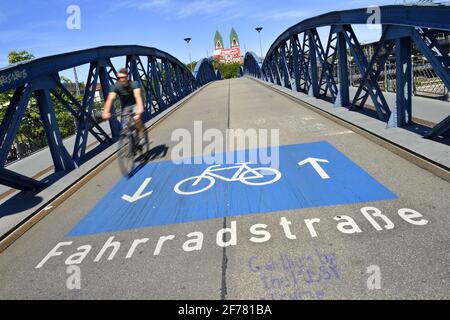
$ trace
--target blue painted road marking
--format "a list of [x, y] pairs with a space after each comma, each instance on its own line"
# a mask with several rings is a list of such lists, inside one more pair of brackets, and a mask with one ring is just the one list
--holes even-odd
[[258, 164], [220, 166], [212, 167], [206, 164], [175, 164], [171, 161], [148, 164], [129, 180], [124, 178], [69, 232], [68, 236], [78, 236], [156, 226], [206, 220], [216, 218], [306, 208], [395, 199], [395, 195], [327, 142], [317, 142], [304, 144], [281, 146], [279, 150], [280, 159], [278, 168], [271, 168], [266, 165]]

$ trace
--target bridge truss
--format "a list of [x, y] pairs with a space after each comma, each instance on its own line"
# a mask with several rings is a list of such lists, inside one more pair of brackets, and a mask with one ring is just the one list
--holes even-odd
[[[332, 101], [334, 105], [356, 110], [364, 108], [370, 96], [379, 119], [387, 123], [391, 127], [401, 127], [412, 123], [412, 75], [411, 49], [413, 42], [431, 65], [448, 90], [450, 90], [450, 63], [449, 50], [441, 45], [436, 37], [439, 31], [450, 31], [450, 5], [394, 5], [342, 11], [329, 13], [305, 20], [291, 27], [281, 34], [270, 47], [262, 64], [254, 53], [247, 53], [244, 62], [245, 74], [318, 98]], [[367, 25], [374, 21], [377, 14], [381, 28], [381, 37], [371, 57], [367, 57], [354, 31], [354, 25]], [[388, 57], [395, 54], [396, 64], [396, 106], [389, 106], [380, 87], [380, 82]], [[361, 76], [361, 80], [354, 98], [350, 99], [349, 86], [349, 58], [354, 60]], [[450, 115], [428, 132], [425, 137], [434, 139], [440, 136], [450, 136]], [[329, 27], [328, 39], [324, 44], [317, 31], [322, 27]]]
[[[146, 122], [207, 83], [216, 80], [217, 76], [210, 62], [205, 59], [197, 63], [195, 77], [179, 60], [167, 53], [154, 48], [139, 46], [106, 46], [40, 58], [22, 62], [0, 69], [0, 93], [11, 92], [11, 98], [6, 108], [6, 112], [0, 124], [0, 184], [23, 190], [45, 187], [45, 183], [5, 168], [7, 158], [17, 134], [20, 125], [31, 99], [35, 99], [39, 110], [41, 120], [53, 162], [55, 172], [67, 172], [80, 166], [88, 159], [116, 140], [120, 134], [121, 124], [114, 116], [109, 120], [110, 132], [108, 134], [94, 118], [94, 99], [99, 86], [104, 99], [108, 95], [110, 87], [116, 80], [116, 69], [112, 61], [113, 58], [122, 59], [129, 72], [130, 80], [139, 82], [143, 92], [144, 109], [143, 120]], [[64, 146], [53, 103], [55, 98], [73, 117], [76, 123], [76, 135], [74, 149], [70, 153]], [[85, 64], [90, 65], [82, 99], [77, 99], [62, 81], [59, 72]], [[99, 146], [87, 152], [87, 142], [89, 133], [99, 142]], [[111, 112], [115, 113], [114, 106]]]

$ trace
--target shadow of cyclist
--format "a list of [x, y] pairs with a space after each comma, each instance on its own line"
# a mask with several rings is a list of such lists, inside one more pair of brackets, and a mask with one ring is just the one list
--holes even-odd
[[159, 145], [155, 147], [150, 150], [145, 154], [137, 159], [135, 160], [141, 162], [129, 175], [128, 178], [131, 178], [138, 172], [147, 164], [152, 161], [159, 160], [165, 158], [168, 152], [169, 148], [168, 146], [164, 144], [165, 145]]

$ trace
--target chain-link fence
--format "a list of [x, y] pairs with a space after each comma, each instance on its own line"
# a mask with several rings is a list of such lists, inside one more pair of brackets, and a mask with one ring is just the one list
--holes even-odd
[[[450, 101], [449, 92], [443, 82], [435, 72], [432, 66], [427, 60], [414, 45], [411, 51], [415, 54], [412, 57], [413, 93], [415, 95], [425, 96], [427, 97]], [[394, 55], [390, 55], [378, 79], [379, 84], [382, 90], [388, 92], [396, 92], [396, 60]], [[350, 56], [348, 61], [349, 65], [349, 78], [352, 86], [358, 87], [361, 82], [361, 75], [353, 58]], [[373, 45], [368, 45], [364, 50], [368, 60], [372, 59], [373, 51]], [[450, 42], [448, 39], [445, 46], [450, 46]]]

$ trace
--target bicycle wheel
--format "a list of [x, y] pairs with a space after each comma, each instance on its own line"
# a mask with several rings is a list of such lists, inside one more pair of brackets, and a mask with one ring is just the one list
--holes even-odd
[[243, 173], [240, 178], [240, 181], [245, 184], [252, 186], [259, 186], [268, 185], [276, 182], [282, 177], [281, 172], [275, 169], [268, 167], [262, 167], [252, 169], [261, 175], [261, 177], [257, 177], [250, 171]]
[[118, 158], [119, 166], [121, 171], [124, 176], [129, 176], [132, 171], [134, 170], [135, 166], [135, 160], [134, 145], [133, 136], [126, 134], [121, 134], [119, 141], [118, 148]]
[[[207, 176], [203, 176], [201, 180], [199, 181], [204, 181], [202, 180], [206, 179], [207, 183], [205, 186], [201, 185], [195, 189], [196, 187], [192, 182], [196, 181], [196, 180], [200, 177], [196, 176], [195, 177], [191, 177], [186, 179], [179, 182], [175, 185], [174, 190], [177, 194], [184, 195], [193, 195], [201, 193], [211, 188], [215, 183], [215, 179], [211, 177]], [[183, 186], [183, 188], [180, 187]], [[184, 190], [181, 189], [186, 189]]]

